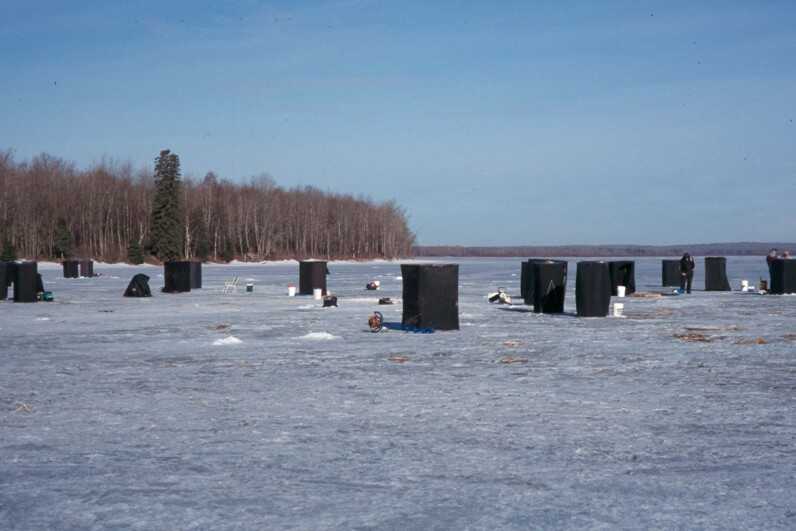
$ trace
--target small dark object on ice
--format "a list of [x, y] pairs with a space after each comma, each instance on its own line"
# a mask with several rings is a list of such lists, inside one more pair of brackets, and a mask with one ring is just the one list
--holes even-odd
[[503, 287], [499, 287], [497, 293], [491, 293], [487, 296], [490, 303], [511, 304], [512, 301], [510, 296]]
[[741, 338], [734, 343], [737, 345], [764, 345], [768, 343], [765, 339], [761, 337], [755, 338]]
[[375, 333], [380, 332], [385, 329], [421, 334], [429, 334], [434, 333], [434, 330], [430, 328], [424, 328], [418, 327], [414, 324], [385, 323], [381, 312], [376, 311], [368, 318], [368, 324], [371, 331]]
[[722, 339], [722, 336], [708, 336], [704, 334], [696, 332], [687, 332], [689, 333], [675, 334], [674, 337], [682, 341], [687, 342], [691, 342], [708, 343], [718, 339]]
[[323, 299], [323, 307], [337, 307], [337, 297], [333, 295], [326, 295]]
[[385, 298], [380, 298], [378, 302], [379, 305], [390, 305], [394, 304], [394, 303], [391, 298], [387, 297], [383, 297]]
[[375, 312], [368, 318], [368, 324], [371, 332], [381, 332], [383, 325], [383, 315], [379, 312]]
[[522, 363], [526, 363], [528, 362], [528, 358], [520, 357], [509, 356], [505, 356], [501, 358], [500, 357], [499, 363], [506, 364]]
[[46, 302], [52, 302], [54, 301], [54, 297], [52, 292], [50, 291], [44, 291], [38, 294], [38, 300]]
[[379, 290], [380, 288], [380, 281], [376, 280], [371, 280], [366, 286], [366, 290]]

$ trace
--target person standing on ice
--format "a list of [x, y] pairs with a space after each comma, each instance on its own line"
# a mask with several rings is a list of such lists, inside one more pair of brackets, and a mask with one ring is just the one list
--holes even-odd
[[778, 257], [778, 252], [776, 248], [772, 248], [769, 252], [766, 258], [767, 264], [770, 272], [773, 261], [777, 259]]
[[681, 282], [680, 289], [689, 294], [691, 293], [692, 283], [695, 266], [695, 262], [689, 253], [685, 253], [680, 261]]

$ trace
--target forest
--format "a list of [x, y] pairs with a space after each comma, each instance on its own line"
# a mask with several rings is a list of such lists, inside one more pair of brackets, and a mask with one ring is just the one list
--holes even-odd
[[[333, 259], [395, 258], [410, 255], [415, 238], [403, 209], [393, 201], [378, 202], [362, 197], [324, 191], [313, 187], [283, 188], [266, 175], [251, 178], [244, 182], [229, 180], [210, 172], [200, 179], [179, 178], [180, 247], [184, 258], [218, 261], [243, 260], [267, 260], [314, 257]], [[12, 150], [0, 151], [0, 238], [5, 254], [12, 252], [18, 258], [58, 259], [70, 256], [88, 257], [102, 261], [158, 261], [151, 253], [152, 211], [156, 185], [153, 169], [134, 169], [131, 164], [104, 161], [83, 169], [66, 160], [43, 153], [26, 161], [16, 161]]]

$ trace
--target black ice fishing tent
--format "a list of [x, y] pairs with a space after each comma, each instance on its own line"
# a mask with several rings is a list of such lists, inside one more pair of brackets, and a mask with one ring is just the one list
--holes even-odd
[[771, 263], [770, 272], [770, 287], [769, 292], [773, 294], [791, 294], [796, 293], [796, 260], [790, 259], [776, 259]]
[[5, 301], [8, 297], [8, 287], [9, 283], [8, 274], [8, 265], [4, 262], [0, 262], [0, 301]]
[[662, 261], [662, 286], [665, 287], [672, 286], [679, 287], [681, 282], [680, 260], [666, 259]]
[[410, 265], [401, 265], [401, 270], [403, 282], [403, 310], [402, 325], [439, 330], [459, 330], [458, 301], [458, 264], [412, 264]]
[[635, 279], [635, 261], [610, 261], [608, 263], [611, 286], [611, 295], [617, 296], [617, 286], [625, 286], [625, 290], [626, 296], [636, 292]]
[[557, 262], [566, 264], [566, 261], [544, 259], [546, 258], [537, 259], [529, 259], [521, 263], [521, 296], [525, 305], [532, 305], [534, 300], [534, 289], [535, 285], [533, 273], [533, 263], [552, 262]]
[[81, 277], [94, 277], [93, 266], [93, 260], [81, 260], [79, 264], [80, 274]]
[[726, 273], [726, 257], [705, 257], [705, 291], [732, 291]]
[[197, 261], [192, 261], [190, 267], [190, 285], [191, 289], [202, 289], [202, 263]]
[[164, 284], [163, 292], [168, 293], [191, 292], [191, 262], [185, 261], [171, 261], [164, 264]]
[[528, 295], [528, 284], [530, 276], [529, 272], [530, 268], [530, 260], [521, 261], [520, 293], [524, 302], [527, 304]]
[[6, 268], [6, 286], [7, 288], [12, 286], [16, 278], [16, 274], [17, 262], [5, 262]]
[[151, 297], [151, 291], [148, 283], [149, 277], [143, 274], [136, 274], [131, 280], [127, 288], [124, 293], [124, 297]]
[[606, 317], [609, 311], [611, 295], [611, 281], [609, 264], [601, 261], [584, 261], [577, 264], [576, 279], [576, 299], [577, 315], [581, 317]]
[[23, 262], [15, 264], [14, 293], [14, 302], [19, 302], [28, 303], [37, 301], [37, 291], [39, 280], [36, 262]]
[[532, 263], [533, 287], [533, 304], [535, 313], [563, 313], [567, 276], [567, 262], [546, 260]]
[[327, 281], [326, 277], [328, 273], [327, 262], [325, 261], [308, 260], [299, 262], [299, 295], [312, 295], [314, 289], [322, 289], [322, 295], [327, 295]]
[[78, 270], [79, 262], [74, 260], [65, 260], [62, 262], [63, 274], [64, 278], [77, 278], [80, 276]]

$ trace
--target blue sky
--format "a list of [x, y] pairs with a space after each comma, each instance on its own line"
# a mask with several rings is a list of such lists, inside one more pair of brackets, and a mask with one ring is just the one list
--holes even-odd
[[185, 174], [202, 177], [209, 169], [234, 180], [268, 172], [283, 186], [310, 184], [325, 189], [396, 200], [405, 207], [420, 243], [484, 245], [590, 243], [681, 243], [686, 242], [796, 240], [793, 203], [796, 189], [796, 2], [388, 2], [345, 0], [283, 2], [186, 0], [176, 1], [2, 1], [0, 11], [0, 148], [13, 148], [19, 160], [44, 151], [86, 166], [106, 156], [147, 166], [162, 147], [179, 153]]

